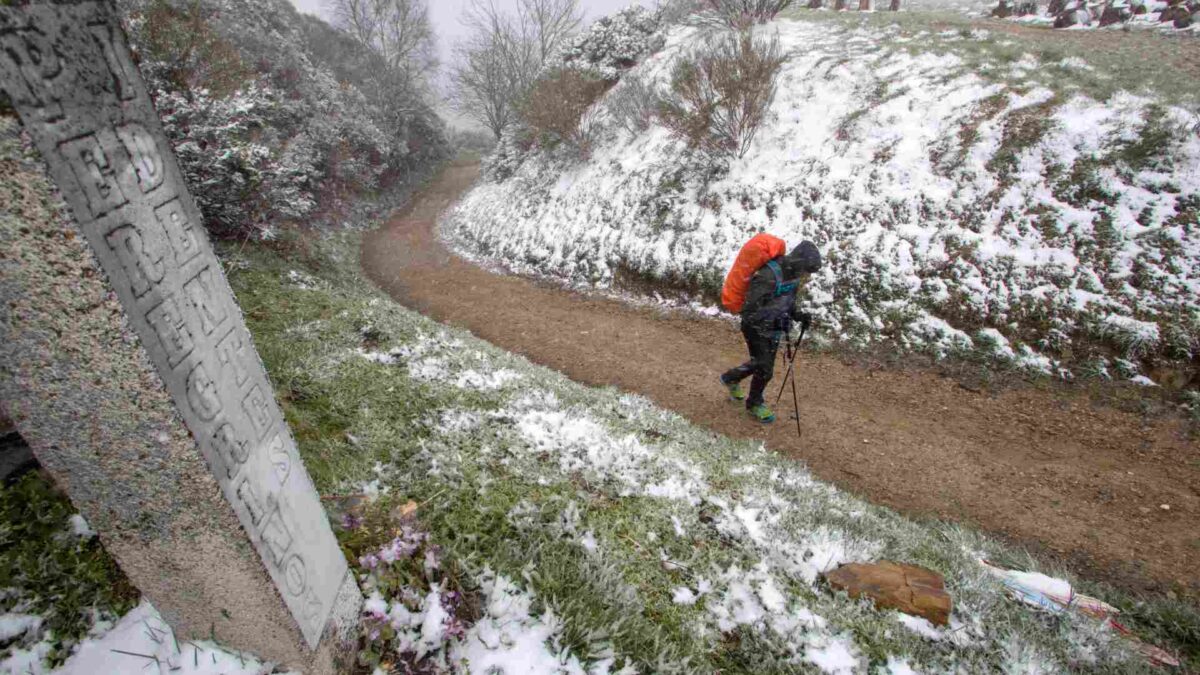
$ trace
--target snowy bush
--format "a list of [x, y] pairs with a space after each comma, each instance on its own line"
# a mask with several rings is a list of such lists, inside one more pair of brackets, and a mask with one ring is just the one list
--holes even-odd
[[1100, 331], [1102, 336], [1121, 348], [1124, 354], [1132, 358], [1139, 358], [1157, 350], [1160, 343], [1160, 334], [1159, 327], [1156, 323], [1137, 320], [1130, 317], [1118, 315], [1110, 315], [1102, 319], [1100, 323]]
[[632, 6], [614, 14], [600, 18], [583, 33], [567, 44], [559, 55], [548, 64], [549, 70], [563, 66], [588, 71], [600, 78], [611, 81], [618, 79], [623, 71], [635, 65], [647, 56], [662, 48], [663, 38], [658, 34], [659, 22], [655, 14], [640, 6]]
[[156, 104], [168, 135], [175, 143], [176, 154], [211, 231], [218, 235], [230, 235], [247, 228], [261, 228], [277, 218], [299, 218], [310, 212], [316, 203], [310, 189], [320, 174], [314, 151], [304, 152], [289, 146], [286, 157], [290, 162], [280, 161], [260, 134], [283, 121], [278, 118], [287, 114], [273, 90], [253, 84], [225, 98], [213, 98], [204, 90], [194, 91], [189, 97], [178, 91], [157, 91]]
[[513, 175], [521, 165], [529, 153], [532, 146], [532, 135], [530, 130], [520, 125], [510, 125], [502, 134], [493, 151], [482, 163], [482, 172], [490, 181], [501, 182]]
[[409, 178], [448, 153], [441, 122], [415, 92], [374, 55], [316, 18], [300, 16], [286, 0], [122, 0], [120, 7], [143, 74], [210, 230], [220, 236], [251, 234], [268, 237], [278, 223], [311, 218], [346, 193], [372, 192]]
[[664, 126], [691, 147], [740, 158], [746, 154], [774, 99], [779, 73], [784, 60], [777, 40], [756, 38], [749, 32], [743, 32], [716, 41], [679, 60], [672, 72], [670, 90], [660, 105], [659, 116]]

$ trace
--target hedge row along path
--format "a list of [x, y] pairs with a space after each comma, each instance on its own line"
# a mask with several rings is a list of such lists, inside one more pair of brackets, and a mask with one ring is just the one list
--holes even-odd
[[770, 449], [804, 461], [819, 478], [913, 516], [955, 520], [1002, 536], [1062, 562], [1086, 577], [1111, 582], [1131, 590], [1180, 592], [1200, 598], [1200, 529], [1200, 446], [1189, 440], [1185, 422], [1177, 419], [1147, 419], [1090, 402], [1083, 394], [1022, 387], [976, 394], [935, 373], [880, 370], [845, 364], [835, 356], [803, 353], [798, 361], [803, 438], [798, 440], [787, 401], [776, 424], [765, 427], [749, 419], [717, 384], [719, 372], [745, 359], [745, 348], [737, 328], [728, 322], [633, 306], [525, 278], [495, 274], [452, 255], [436, 237], [436, 217], [476, 181], [479, 166], [458, 164], [446, 168], [420, 196], [365, 238], [361, 261], [369, 277], [398, 301], [437, 320], [467, 329], [485, 340], [586, 383], [639, 393], [724, 436], [762, 439]]

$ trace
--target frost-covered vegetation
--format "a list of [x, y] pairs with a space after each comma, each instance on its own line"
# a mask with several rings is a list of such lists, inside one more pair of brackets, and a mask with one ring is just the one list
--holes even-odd
[[211, 232], [220, 236], [253, 234], [270, 237], [281, 223], [319, 220], [324, 214], [345, 210], [347, 201], [408, 185], [449, 153], [442, 124], [404, 73], [359, 43], [316, 18], [299, 14], [287, 0], [121, 0], [120, 4], [131, 41], [165, 127]]
[[601, 18], [590, 25], [588, 29], [565, 44], [561, 50], [549, 59], [548, 69], [569, 68], [587, 71], [602, 79], [614, 81], [620, 78], [622, 73], [662, 47], [664, 38], [660, 31], [659, 17], [642, 6], [634, 5], [626, 9]]
[[[354, 273], [358, 238], [340, 234], [289, 249], [288, 242], [229, 249], [225, 263], [309, 470], [323, 495], [336, 495], [336, 527], [368, 596], [364, 664], [408, 672], [468, 671], [599, 673], [950, 672], [1149, 672], [1112, 632], [1081, 616], [1040, 614], [1009, 599], [979, 558], [1035, 569], [1038, 562], [969, 530], [942, 523], [917, 523], [844, 494], [758, 444], [716, 436], [636, 396], [585, 386], [397, 306]], [[944, 573], [956, 606], [945, 630], [835, 594], [818, 577], [843, 561], [903, 560]], [[1141, 606], [1106, 596], [1126, 608], [1129, 624], [1159, 628]], [[1146, 636], [1165, 643], [1166, 630]]]
[[89, 634], [104, 631], [137, 603], [138, 594], [100, 544], [96, 535], [72, 507], [69, 501], [38, 473], [30, 473], [0, 488], [0, 673], [42, 673], [45, 667], [62, 663]]
[[743, 159], [728, 159], [690, 150], [647, 112], [667, 89], [676, 62], [713, 37], [694, 27], [669, 28], [666, 48], [630, 69], [594, 109], [602, 127], [587, 162], [566, 152], [501, 144], [488, 175], [443, 222], [443, 233], [463, 254], [517, 270], [605, 288], [654, 286], [712, 306], [726, 270], [742, 244], [757, 231], [818, 242], [828, 264], [810, 286], [808, 306], [826, 335], [845, 345], [885, 342], [938, 355], [967, 355], [1055, 376], [1126, 378], [1192, 388], [1200, 334], [1200, 145], [1194, 95], [1147, 74], [1139, 82], [1165, 85], [1159, 90], [1121, 92], [1144, 67], [1099, 70], [1085, 59], [969, 28], [933, 32], [918, 18], [808, 12], [755, 29], [761, 36], [777, 36], [788, 57], [770, 113]]

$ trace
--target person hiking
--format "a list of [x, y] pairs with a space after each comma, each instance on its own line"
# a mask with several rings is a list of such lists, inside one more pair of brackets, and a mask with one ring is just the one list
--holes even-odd
[[[781, 339], [790, 332], [793, 322], [798, 323], [806, 331], [811, 324], [811, 315], [796, 308], [797, 294], [810, 275], [821, 268], [821, 256], [815, 245], [806, 239], [787, 254], [773, 257], [755, 271], [750, 278], [740, 310], [742, 332], [748, 348], [750, 360], [723, 373], [719, 378], [733, 400], [745, 400], [746, 408], [754, 418], [763, 423], [772, 423], [776, 416], [764, 402], [764, 392], [773, 375], [776, 355]], [[731, 277], [739, 273], [739, 262], [745, 270], [744, 255], [756, 243], [757, 236], [743, 250], [730, 273]], [[752, 377], [748, 397], [743, 390], [740, 383], [748, 377]], [[778, 247], [764, 250], [782, 250], [783, 243], [776, 239], [773, 243]], [[726, 301], [726, 306], [736, 306], [736, 301]]]

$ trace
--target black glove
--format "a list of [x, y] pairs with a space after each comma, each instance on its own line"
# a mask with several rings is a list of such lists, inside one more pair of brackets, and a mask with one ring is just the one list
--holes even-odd
[[806, 332], [811, 326], [812, 320], [812, 316], [809, 312], [795, 311], [792, 314], [792, 319], [801, 326], [801, 329]]

